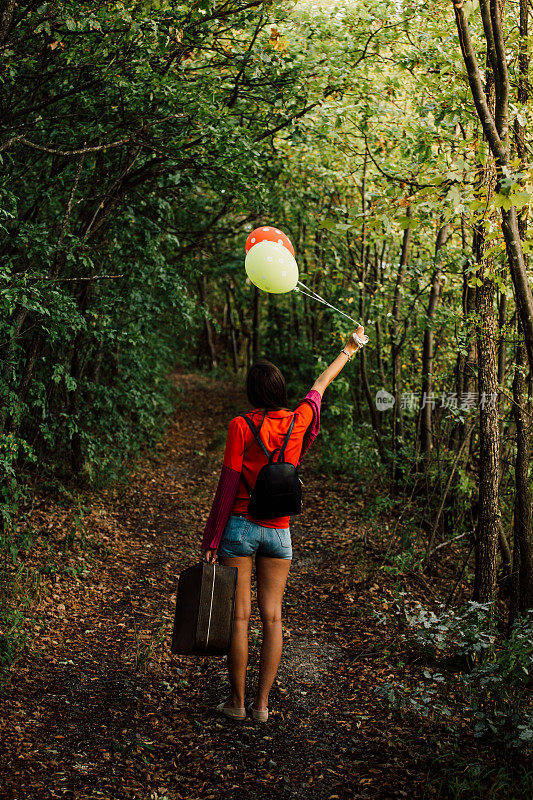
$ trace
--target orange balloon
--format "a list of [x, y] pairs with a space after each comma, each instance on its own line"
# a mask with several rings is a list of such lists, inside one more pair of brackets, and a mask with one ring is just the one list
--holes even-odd
[[281, 231], [277, 228], [272, 226], [263, 226], [258, 228], [257, 228], [250, 233], [246, 241], [245, 250], [246, 255], [254, 245], [262, 241], [271, 241], [282, 245], [289, 250], [292, 255], [295, 256], [295, 252], [292, 244], [288, 237]]

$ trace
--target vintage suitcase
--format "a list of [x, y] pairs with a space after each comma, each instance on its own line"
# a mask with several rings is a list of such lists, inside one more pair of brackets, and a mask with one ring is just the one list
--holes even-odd
[[236, 587], [238, 568], [203, 561], [181, 572], [179, 576], [171, 651], [177, 654], [221, 655], [228, 653], [230, 646], [233, 622]]

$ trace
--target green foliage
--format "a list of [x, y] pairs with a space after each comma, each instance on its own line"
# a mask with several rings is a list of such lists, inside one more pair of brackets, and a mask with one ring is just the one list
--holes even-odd
[[[468, 719], [476, 737], [509, 748], [530, 751], [533, 745], [533, 696], [531, 691], [533, 668], [533, 612], [517, 618], [508, 637], [500, 641], [496, 639], [489, 605], [470, 602], [463, 609], [446, 611], [439, 614], [426, 610], [420, 603], [402, 603], [396, 605], [395, 612], [402, 622], [403, 636], [409, 648], [438, 664], [439, 670], [424, 669], [422, 680], [413, 686], [387, 683], [378, 688], [378, 694], [392, 704], [398, 711], [436, 718], [448, 717], [457, 712]], [[381, 622], [386, 625], [389, 618], [377, 611]]]
[[464, 676], [465, 691], [470, 698], [470, 709], [473, 713], [475, 721], [474, 731], [477, 737], [488, 737], [512, 748], [533, 749], [533, 707], [532, 696], [533, 674], [533, 609], [528, 615], [519, 617], [514, 624], [509, 637], [505, 639], [492, 661], [479, 663], [472, 672]]
[[[190, 289], [214, 265], [211, 247], [200, 247], [205, 234], [214, 235], [221, 208], [234, 213], [262, 196], [250, 187], [250, 174], [266, 190], [268, 127], [288, 126], [301, 100], [289, 91], [302, 71], [301, 56], [270, 43], [266, 15], [257, 29], [257, 9], [235, 1], [221, 11], [210, 4], [190, 6], [164, 3], [94, 5], [69, 2], [26, 7], [13, 26], [5, 61], [6, 104], [1, 125], [3, 141], [2, 224], [4, 258], [0, 291], [0, 343], [3, 353], [0, 387], [3, 409], [0, 419], [2, 496], [0, 502], [6, 525], [16, 514], [21, 492], [16, 479], [22, 469], [96, 481], [117, 477], [126, 456], [158, 434], [176, 400], [168, 376], [177, 361], [190, 364], [189, 348], [203, 326], [204, 310], [198, 306]], [[266, 91], [286, 86], [273, 110], [269, 101], [241, 97], [239, 81]]]
[[[18, 550], [29, 546], [28, 536], [24, 535], [24, 541], [20, 541], [19, 537], [10, 537], [8, 541], [0, 539], [0, 546], [4, 555], [4, 562], [0, 576], [0, 589], [3, 601], [0, 605], [0, 688], [6, 679], [12, 666], [25, 650], [28, 644], [28, 623], [32, 618], [31, 606], [40, 581], [40, 576], [27, 569], [23, 562], [17, 562]], [[8, 558], [11, 564], [5, 564]]]
[[525, 765], [518, 763], [509, 763], [503, 766], [493, 767], [480, 760], [473, 761], [466, 758], [458, 748], [455, 752], [444, 755], [432, 765], [432, 773], [429, 783], [435, 797], [450, 800], [501, 800], [529, 800], [533, 792], [533, 772]]
[[492, 652], [494, 642], [489, 605], [477, 603], [472, 600], [463, 611], [449, 611], [440, 616], [425, 610], [418, 603], [413, 610], [405, 610], [406, 621], [416, 632], [415, 636], [417, 644], [427, 649], [433, 649], [435, 652], [453, 647], [458, 655], [463, 658], [469, 663], [473, 664]]

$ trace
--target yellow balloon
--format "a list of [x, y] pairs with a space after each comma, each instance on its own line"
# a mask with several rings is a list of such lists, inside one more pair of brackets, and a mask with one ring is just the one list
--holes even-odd
[[284, 293], [292, 291], [296, 287], [298, 280], [298, 268], [295, 259], [288, 249], [276, 242], [265, 240], [258, 243], [251, 248], [246, 256], [245, 265], [246, 272], [252, 283], [262, 290], [272, 293]]

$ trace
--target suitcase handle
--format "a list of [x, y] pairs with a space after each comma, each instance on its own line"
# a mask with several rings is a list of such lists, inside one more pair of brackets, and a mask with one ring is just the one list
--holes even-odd
[[206, 639], [206, 647], [208, 646], [211, 621], [213, 605], [214, 592], [216, 573], [216, 566], [214, 561], [213, 564], [213, 577], [211, 594], [210, 605], [209, 613], [208, 624]]

